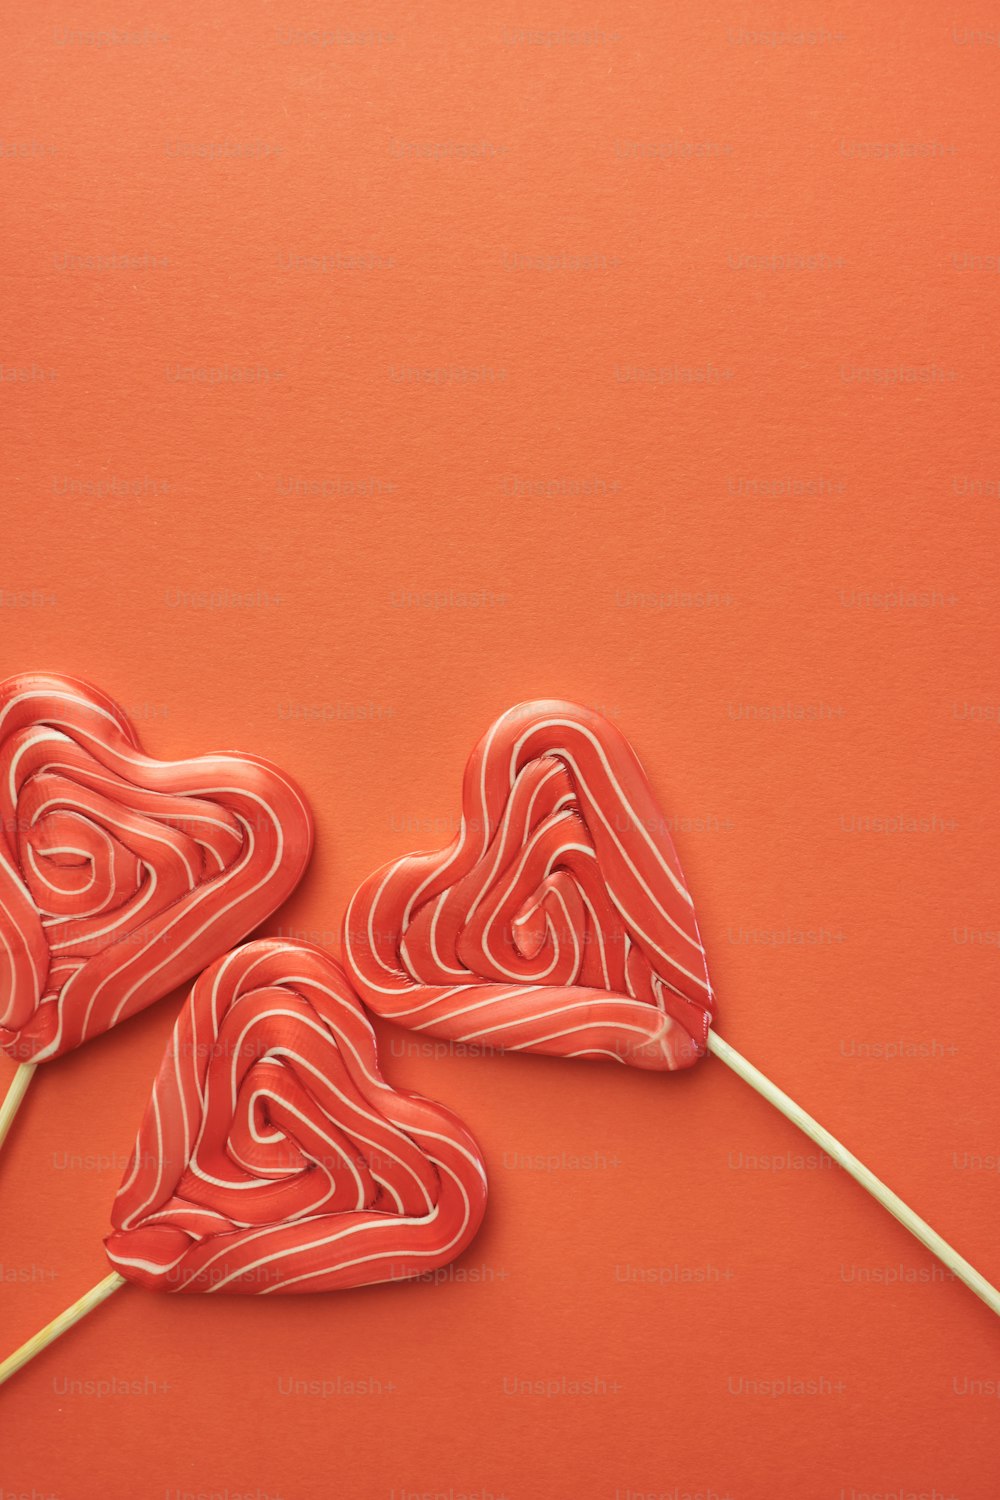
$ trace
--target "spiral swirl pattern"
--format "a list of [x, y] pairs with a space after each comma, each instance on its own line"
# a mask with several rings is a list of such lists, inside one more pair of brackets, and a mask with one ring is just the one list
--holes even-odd
[[146, 757], [123, 710], [99, 690], [74, 679], [33, 673], [0, 682], [0, 1043], [17, 1062], [46, 1062], [102, 1033], [183, 983], [266, 918], [294, 890], [310, 858], [313, 833], [311, 813], [295, 784], [267, 761], [246, 755], [218, 754], [165, 763]]
[[123, 1275], [150, 1289], [177, 1292], [285, 1293], [326, 1291], [419, 1275], [452, 1261], [475, 1235], [486, 1207], [486, 1177], [479, 1149], [457, 1118], [437, 1104], [393, 1089], [380, 1075], [372, 1026], [340, 966], [321, 949], [298, 943], [260, 939], [222, 958], [197, 980], [179, 1018], [111, 1215], [115, 1231], [105, 1241], [111, 1264]]
[[374, 1011], [407, 1027], [464, 1042], [587, 1058], [607, 1057], [649, 1069], [678, 1069], [702, 1057], [712, 1014], [712, 996], [694, 909], [666, 824], [636, 755], [621, 733], [599, 714], [566, 702], [544, 700], [516, 706], [496, 721], [474, 750], [464, 777], [461, 829], [447, 850], [397, 859], [370, 877], [354, 896], [345, 921], [345, 962], [361, 996]]

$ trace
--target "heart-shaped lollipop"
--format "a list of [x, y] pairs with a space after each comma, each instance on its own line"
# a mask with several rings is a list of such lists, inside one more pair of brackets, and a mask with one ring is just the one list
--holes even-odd
[[475, 1236], [486, 1208], [486, 1174], [477, 1144], [455, 1115], [422, 1097], [396, 1090], [380, 1074], [372, 1025], [338, 962], [311, 945], [263, 938], [222, 957], [197, 980], [179, 1016], [112, 1211], [113, 1232], [104, 1243], [115, 1271], [0, 1365], [0, 1384], [128, 1280], [155, 1291], [261, 1294], [330, 1291], [423, 1275], [454, 1260]]
[[345, 957], [360, 993], [375, 1012], [412, 1028], [458, 1040], [575, 1057], [608, 1057], [652, 1069], [681, 1069], [704, 1055], [713, 1003], [693, 905], [667, 826], [637, 757], [621, 733], [598, 714], [565, 702], [545, 701], [519, 705], [503, 715], [477, 744], [464, 775], [461, 830], [447, 850], [399, 859], [370, 877], [353, 898], [345, 926]]
[[179, 1017], [111, 1217], [116, 1231], [105, 1241], [110, 1261], [122, 1275], [152, 1289], [183, 1292], [222, 1291], [253, 1293], [326, 1291], [416, 1275], [446, 1263], [462, 1252], [479, 1226], [485, 1207], [486, 1175], [477, 1146], [456, 1117], [440, 1106], [393, 1088], [380, 1076], [372, 1027], [340, 966], [318, 947], [265, 939], [247, 945], [214, 964], [197, 981]]
[[645, 1068], [678, 1069], [711, 1051], [821, 1146], [999, 1315], [1000, 1292], [821, 1125], [714, 1031], [713, 1003], [693, 906], [668, 829], [637, 756], [620, 732], [600, 715], [565, 701], [545, 700], [520, 704], [501, 716], [480, 740], [465, 771], [461, 830], [447, 850], [397, 859], [365, 880], [349, 906], [344, 931], [345, 959], [358, 990], [374, 1012], [408, 1027], [463, 1042], [592, 1059], [606, 1057]]
[[46, 1062], [104, 1032], [189, 979], [276, 910], [299, 882], [312, 851], [312, 817], [292, 779], [259, 757], [226, 753], [163, 763], [144, 754], [124, 712], [99, 690], [70, 678], [30, 673], [0, 683], [0, 1044], [18, 1063]]

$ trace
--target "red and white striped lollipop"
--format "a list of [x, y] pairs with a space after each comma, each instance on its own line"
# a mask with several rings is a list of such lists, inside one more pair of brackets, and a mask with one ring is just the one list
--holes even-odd
[[455, 1260], [475, 1236], [486, 1208], [486, 1174], [478, 1146], [455, 1114], [424, 1098], [394, 1089], [380, 1074], [372, 1025], [338, 962], [311, 945], [263, 938], [218, 959], [195, 983], [175, 1026], [112, 1211], [113, 1233], [104, 1241], [114, 1272], [0, 1366], [0, 1383], [128, 1279], [150, 1290], [178, 1293], [271, 1294], [323, 1292], [419, 1276]]
[[718, 1035], [714, 1027], [714, 1002], [691, 898], [664, 818], [638, 758], [621, 733], [602, 716], [572, 703], [545, 700], [517, 705], [499, 718], [477, 744], [464, 775], [461, 828], [448, 849], [396, 859], [364, 881], [350, 904], [343, 931], [346, 966], [364, 1000], [377, 1014], [415, 1030], [485, 1047], [594, 1059], [606, 1058], [648, 1069], [677, 1070], [712, 1052], [818, 1143], [999, 1314], [1000, 1293], [831, 1134]]
[[158, 761], [144, 754], [124, 712], [101, 691], [75, 679], [47, 674], [25, 674], [0, 682], [0, 1044], [22, 1067], [0, 1115], [0, 1141], [33, 1069], [90, 1040], [168, 993], [256, 927], [284, 901], [301, 879], [312, 851], [313, 825], [308, 805], [292, 780], [267, 761], [239, 753], [211, 754], [178, 761]]
[[712, 1015], [712, 996], [692, 901], [667, 826], [636, 755], [620, 732], [599, 715], [570, 703], [544, 701], [519, 705], [498, 719], [476, 746], [464, 775], [461, 829], [447, 850], [396, 860], [368, 879], [353, 898], [345, 926], [345, 957], [361, 995], [376, 1013], [412, 1028], [455, 1040], [576, 1057], [609, 1057], [645, 1068], [670, 1070], [689, 1066], [704, 1054]]
[[392, 1088], [380, 1075], [372, 1026], [342, 969], [327, 953], [310, 945], [264, 939], [247, 945], [214, 964], [197, 981], [179, 1018], [111, 1215], [115, 1231], [106, 1241], [109, 1258], [122, 1275], [154, 1290], [258, 1293], [323, 1291], [412, 1276], [446, 1263], [462, 1252], [479, 1226], [485, 1207], [485, 1173], [478, 1149], [458, 1119], [441, 1106]]

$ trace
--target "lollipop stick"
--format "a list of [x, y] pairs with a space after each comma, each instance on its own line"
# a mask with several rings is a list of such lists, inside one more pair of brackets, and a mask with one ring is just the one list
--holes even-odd
[[714, 1032], [709, 1031], [707, 1042], [708, 1049], [799, 1128], [845, 1170], [1000, 1317], [1000, 1292], [835, 1137], [739, 1053]]
[[18, 1066], [7, 1092], [0, 1106], [0, 1147], [4, 1141], [30, 1082], [36, 1070], [36, 1064], [25, 1063]]
[[0, 1364], [0, 1386], [34, 1357], [118, 1289], [127, 1283], [117, 1272], [112, 1272], [31, 1338]]

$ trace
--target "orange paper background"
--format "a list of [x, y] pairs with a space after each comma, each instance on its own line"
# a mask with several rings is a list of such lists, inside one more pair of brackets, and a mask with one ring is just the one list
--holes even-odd
[[[333, 6], [34, 4], [8, 16], [2, 83], [2, 674], [38, 667], [89, 677], [129, 707], [153, 755], [245, 747], [293, 771], [317, 809], [318, 853], [300, 893], [267, 927], [336, 945], [345, 900], [376, 862], [451, 837], [466, 754], [499, 710], [530, 695], [564, 695], [605, 709], [634, 741], [676, 830], [720, 999], [719, 1031], [807, 1106], [996, 1282], [997, 1206], [997, 426], [997, 19], [988, 6], [830, 4], [787, 13], [626, 0], [599, 13], [579, 2]], [[870, 1494], [989, 1500], [997, 1495], [997, 1323], [880, 1209], [716, 1061], [673, 1079], [603, 1066], [445, 1054], [380, 1025], [386, 1072], [461, 1111], [486, 1152], [493, 1193], [483, 1234], [444, 1281], [301, 1299], [159, 1299], [127, 1287], [3, 1389], [0, 1492], [35, 1497], [508, 1497], [855, 1500]], [[37, 1076], [0, 1161], [0, 1327], [10, 1348], [101, 1277], [108, 1210], [180, 996]]]

